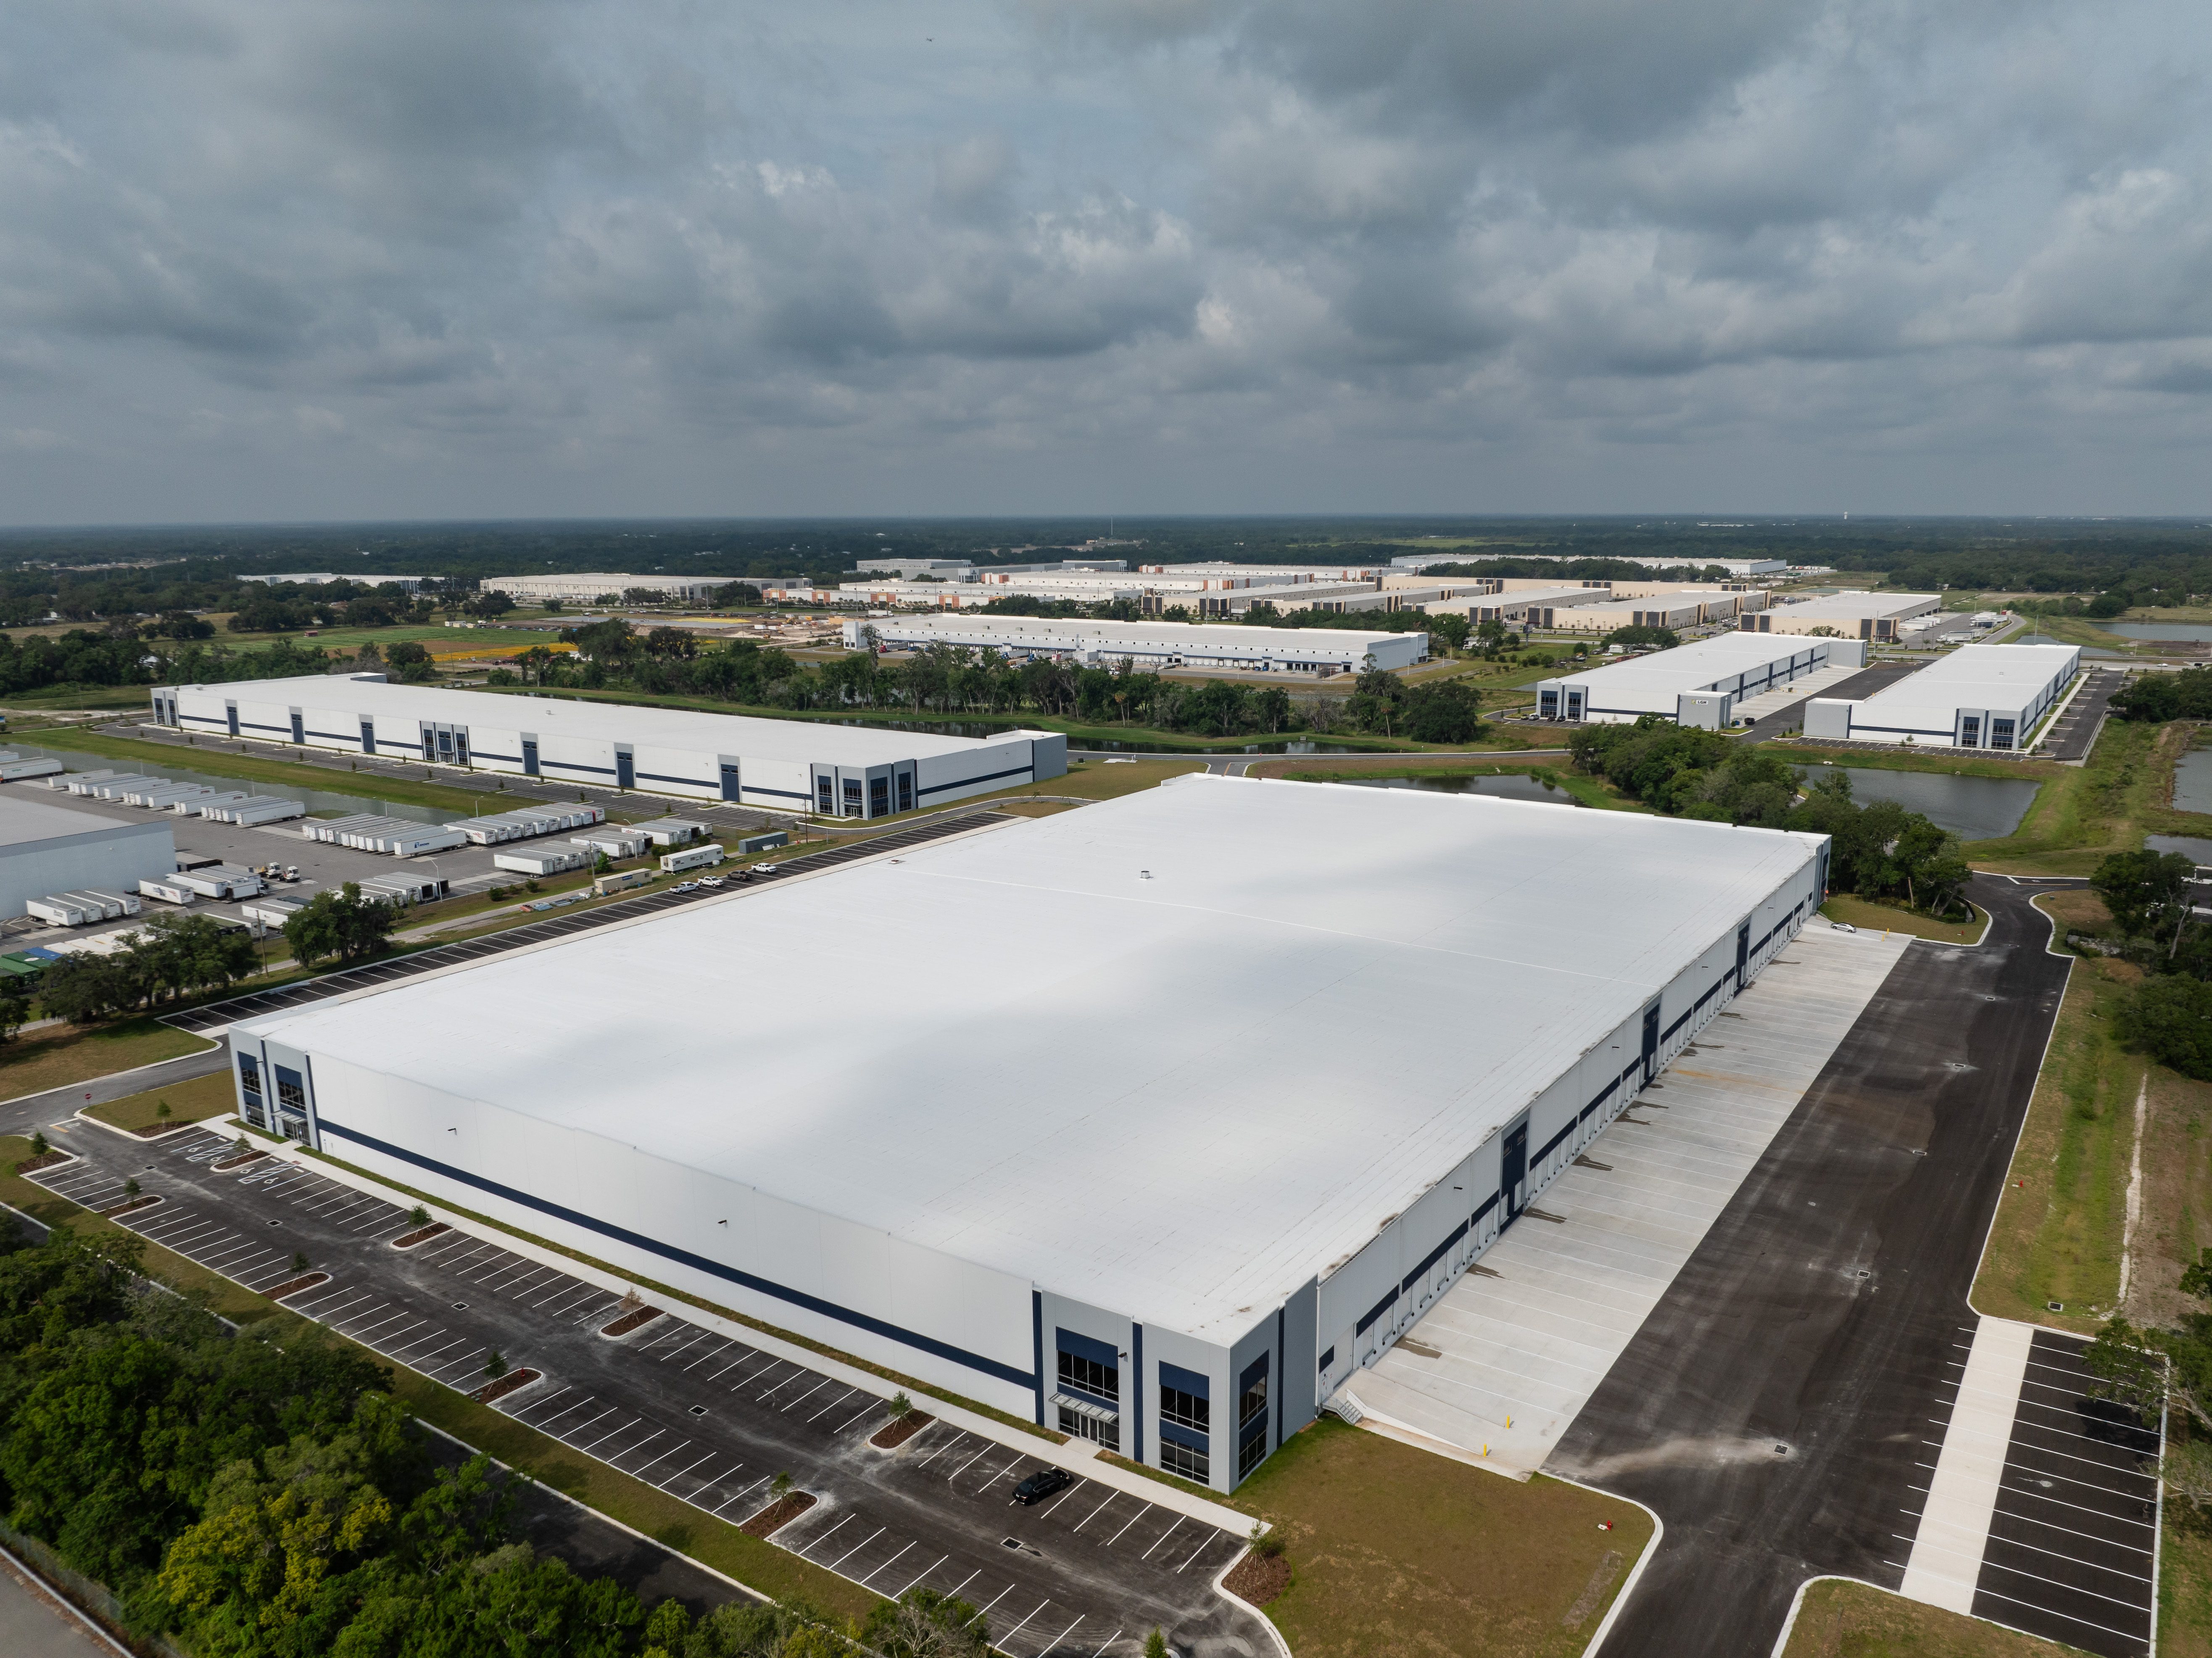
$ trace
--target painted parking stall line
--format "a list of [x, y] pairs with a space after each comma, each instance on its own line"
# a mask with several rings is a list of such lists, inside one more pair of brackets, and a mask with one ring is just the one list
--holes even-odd
[[[619, 1297], [467, 1234], [421, 1250], [391, 1250], [385, 1228], [412, 1225], [398, 1205], [340, 1201], [351, 1190], [309, 1169], [276, 1188], [206, 1169], [228, 1145], [210, 1131], [167, 1151], [210, 1191], [174, 1193], [147, 1220], [181, 1254], [249, 1286], [290, 1278], [295, 1243], [332, 1279], [288, 1304], [392, 1362], [464, 1391], [475, 1385], [492, 1345], [518, 1357], [510, 1326], [479, 1324], [476, 1310], [498, 1304], [571, 1345], [581, 1339], [609, 1374], [580, 1388], [575, 1368], [534, 1351], [521, 1354], [547, 1381], [493, 1407], [714, 1517], [736, 1523], [763, 1504], [773, 1472], [811, 1454], [826, 1461], [799, 1467], [802, 1485], [821, 1497], [818, 1526], [796, 1522], [775, 1543], [884, 1594], [925, 1587], [1027, 1614], [993, 1643], [1012, 1658], [1094, 1647], [1121, 1605], [1109, 1575], [1086, 1579], [1088, 1593], [1063, 1593], [1054, 1562], [1082, 1561], [1092, 1573], [1115, 1557], [1152, 1577], [1150, 1593], [1242, 1547], [1241, 1540], [1080, 1478], [1052, 1503], [1008, 1511], [1001, 1485], [1044, 1465], [1019, 1450], [942, 1422], [871, 1468], [893, 1486], [855, 1485], [837, 1472], [834, 1457], [888, 1410], [883, 1398], [670, 1313], [647, 1348], [582, 1334], [614, 1315]], [[929, 1509], [981, 1503], [995, 1509], [983, 1526], [1021, 1535], [1004, 1563], [975, 1558], [974, 1515], [963, 1531], [938, 1531]], [[119, 1172], [71, 1166], [53, 1170], [88, 1199], [120, 1186]], [[745, 1448], [757, 1430], [793, 1448], [757, 1455]], [[937, 1495], [907, 1509], [919, 1483]]]

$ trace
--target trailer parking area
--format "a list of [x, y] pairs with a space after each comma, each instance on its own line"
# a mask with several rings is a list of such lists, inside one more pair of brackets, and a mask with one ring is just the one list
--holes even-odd
[[1160, 1502], [1085, 1477], [1030, 1509], [1012, 1504], [1012, 1487], [1046, 1463], [1026, 1448], [940, 1421], [889, 1453], [866, 1442], [890, 1419], [884, 1397], [806, 1363], [778, 1343], [748, 1341], [665, 1312], [620, 1340], [599, 1333], [623, 1309], [620, 1294], [508, 1248], [495, 1236], [454, 1230], [403, 1252], [392, 1242], [412, 1229], [400, 1206], [282, 1157], [267, 1157], [228, 1174], [213, 1170], [232, 1142], [198, 1127], [143, 1143], [78, 1121], [53, 1135], [80, 1159], [33, 1178], [91, 1208], [120, 1202], [129, 1177], [161, 1200], [118, 1222], [236, 1282], [264, 1291], [296, 1277], [295, 1254], [329, 1280], [286, 1297], [286, 1306], [431, 1379], [465, 1391], [481, 1386], [490, 1351], [544, 1376], [495, 1407], [571, 1448], [724, 1521], [739, 1522], [767, 1505], [769, 1483], [787, 1472], [816, 1503], [773, 1536], [775, 1545], [888, 1597], [921, 1585], [957, 1595], [982, 1610], [994, 1646], [1015, 1658], [1133, 1655], [1155, 1625], [1192, 1658], [1243, 1658], [1273, 1650], [1273, 1637], [1212, 1588], [1212, 1579], [1243, 1551], [1243, 1538]]

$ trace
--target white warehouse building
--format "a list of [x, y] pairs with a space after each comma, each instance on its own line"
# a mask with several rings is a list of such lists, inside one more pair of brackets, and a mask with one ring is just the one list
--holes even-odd
[[1340, 629], [1036, 618], [1002, 615], [921, 615], [849, 619], [842, 626], [848, 649], [867, 649], [872, 644], [897, 650], [951, 645], [1020, 655], [1068, 656], [1086, 663], [1113, 665], [1127, 659], [1140, 668], [1221, 668], [1330, 674], [1360, 671], [1370, 659], [1376, 667], [1399, 671], [1428, 659], [1427, 634]]
[[1738, 705], [1812, 674], [1864, 665], [1866, 647], [1860, 641], [1738, 633], [1723, 635], [1622, 662], [1536, 682], [1539, 717], [1577, 722], [1632, 723], [1646, 714], [1657, 714], [1686, 726], [1720, 730], [1734, 722]]
[[1863, 701], [1813, 698], [1807, 705], [1803, 730], [1808, 739], [1829, 739], [2005, 750], [2025, 750], [2079, 670], [2079, 647], [2045, 642], [1965, 645]]
[[1838, 592], [1773, 606], [1761, 614], [1740, 617], [1739, 626], [1745, 630], [1805, 635], [1823, 628], [1843, 636], [1883, 641], [1896, 640], [1905, 622], [1935, 613], [1941, 606], [1940, 594]]
[[1021, 730], [979, 739], [527, 695], [515, 696], [389, 683], [379, 674], [155, 687], [151, 697], [155, 722], [185, 730], [693, 799], [725, 801], [769, 810], [872, 819], [1065, 774], [1066, 739], [1060, 734]]
[[740, 578], [726, 577], [694, 578], [623, 573], [592, 572], [486, 578], [479, 585], [484, 592], [502, 593], [520, 602], [541, 604], [549, 599], [589, 605], [610, 597], [618, 600], [631, 589], [654, 592], [671, 600], [689, 600], [706, 598]]
[[[1194, 775], [1121, 799], [731, 896], [361, 997], [246, 1021], [230, 1030], [241, 1112], [349, 1163], [635, 1274], [1216, 1488], [1231, 1489], [1414, 1321], [1807, 921], [1824, 890], [1826, 837], [1498, 800]], [[1564, 893], [1607, 942], [1559, 920]]]

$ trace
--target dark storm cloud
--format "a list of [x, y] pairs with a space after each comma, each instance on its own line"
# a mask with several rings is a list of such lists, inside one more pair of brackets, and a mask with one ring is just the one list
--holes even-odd
[[[1799, 506], [1832, 474], [1903, 507], [2185, 508], [2197, 503], [2212, 352], [2204, 30], [2196, 8], [2153, 0], [1911, 8], [1897, 0], [1563, 0], [1541, 7], [1492, 0], [1018, 0], [920, 15], [884, 0], [794, 9], [639, 3], [23, 0], [0, 47], [0, 478], [18, 520], [320, 513], [1026, 509], [1109, 501], [1164, 507]], [[2119, 454], [2140, 501], [2099, 495]]]

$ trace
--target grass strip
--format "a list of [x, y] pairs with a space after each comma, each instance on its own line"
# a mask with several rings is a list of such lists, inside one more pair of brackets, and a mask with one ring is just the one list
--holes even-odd
[[278, 760], [210, 744], [180, 744], [109, 736], [81, 729], [57, 735], [49, 747], [143, 764], [155, 774], [164, 765], [283, 787], [349, 794], [453, 811], [457, 817], [544, 803], [536, 799], [516, 796], [501, 802], [502, 790], [467, 791], [381, 773], [343, 771], [305, 762]]
[[2123, 962], [2094, 957], [2076, 962], [1996, 1211], [1972, 1294], [1972, 1305], [1982, 1314], [2057, 1326], [2090, 1335], [2112, 1310], [2117, 1296], [2136, 1090], [2144, 1075], [2144, 1061], [2123, 1051], [2109, 1035], [2111, 1017], [2141, 971]]
[[1830, 920], [1847, 923], [1864, 931], [1884, 931], [1938, 942], [1972, 944], [1978, 941], [1988, 925], [1986, 914], [1976, 908], [1970, 921], [1941, 920], [1897, 904], [1846, 895], [1833, 895], [1822, 904], [1820, 913]]
[[2078, 1650], [1951, 1611], [1914, 1601], [1863, 1582], [1826, 1578], [1808, 1586], [1783, 1658], [2068, 1658]]

